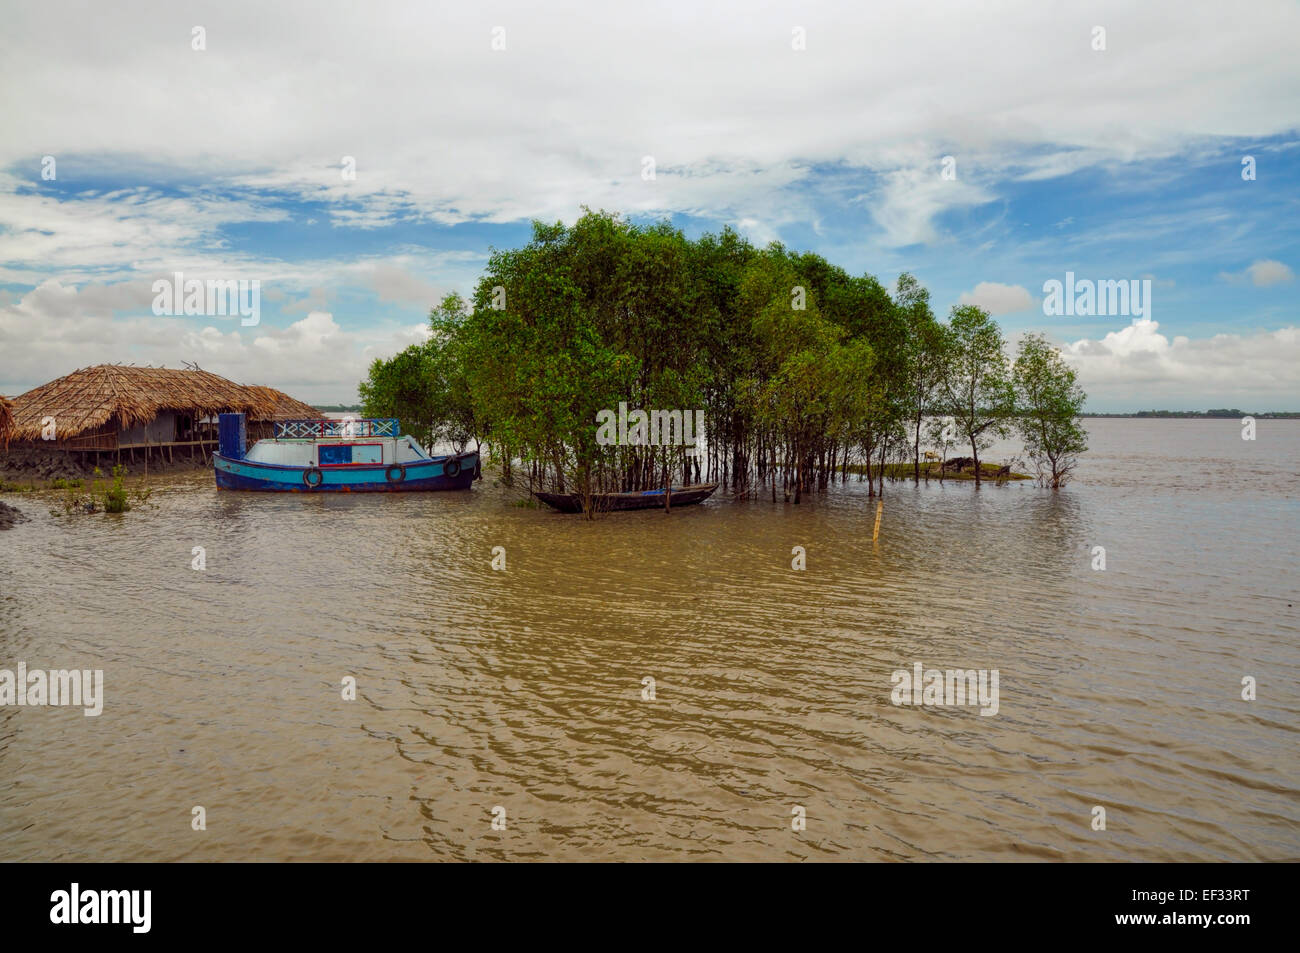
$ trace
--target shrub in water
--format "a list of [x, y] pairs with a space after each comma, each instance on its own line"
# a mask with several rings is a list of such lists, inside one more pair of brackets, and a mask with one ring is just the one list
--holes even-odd
[[124, 470], [120, 464], [113, 467], [113, 481], [104, 494], [104, 508], [107, 513], [122, 513], [127, 511], [131, 508], [127, 498], [127, 492], [124, 485]]

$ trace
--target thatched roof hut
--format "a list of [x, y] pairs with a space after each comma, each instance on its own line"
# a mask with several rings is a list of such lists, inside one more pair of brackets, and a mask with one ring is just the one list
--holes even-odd
[[318, 410], [274, 388], [263, 386], [250, 385], [244, 388], [263, 402], [263, 409], [249, 415], [247, 435], [250, 441], [274, 436], [274, 422], [291, 419], [316, 419], [322, 416]]
[[252, 392], [267, 403], [270, 409], [268, 417], [256, 413], [250, 416], [255, 420], [315, 419], [321, 416], [320, 412], [314, 407], [296, 399], [285, 393], [274, 388], [249, 384], [244, 390]]
[[272, 408], [264, 396], [256, 395], [238, 384], [206, 371], [115, 365], [98, 365], [79, 370], [20, 395], [14, 402], [14, 440], [41, 440], [44, 418], [53, 418], [58, 440], [70, 439], [114, 424], [120, 430], [152, 421], [164, 410], [202, 417], [228, 411], [269, 414]]
[[44, 435], [44, 422], [52, 419], [56, 444], [72, 449], [105, 450], [134, 446], [192, 442], [202, 436], [198, 432], [203, 420], [224, 412], [245, 412], [251, 420], [271, 420], [286, 416], [318, 417], [317, 410], [273, 388], [241, 385], [213, 373], [197, 369], [174, 369], [105, 364], [84, 368], [22, 394], [14, 400], [12, 440], [39, 441]]

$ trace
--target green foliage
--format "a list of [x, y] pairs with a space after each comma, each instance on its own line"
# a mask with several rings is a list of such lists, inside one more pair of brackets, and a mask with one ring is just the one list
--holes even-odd
[[372, 363], [368, 379], [360, 383], [358, 388], [362, 401], [363, 414], [367, 417], [395, 417], [400, 419], [404, 432], [414, 435], [421, 443], [429, 444], [434, 423], [434, 409], [436, 394], [431, 355], [427, 343], [410, 346], [387, 361], [377, 359]]
[[430, 313], [430, 337], [426, 342], [410, 346], [389, 360], [374, 360], [368, 378], [359, 384], [363, 415], [370, 417], [395, 417], [401, 421], [403, 430], [427, 446], [444, 441], [451, 442], [459, 452], [479, 431], [466, 374], [470, 366], [466, 352], [470, 342], [461, 330], [467, 315], [467, 303], [455, 293], [449, 295]]
[[1015, 366], [1017, 428], [1024, 441], [1027, 455], [1038, 466], [1041, 478], [1055, 490], [1064, 485], [1077, 462], [1077, 455], [1086, 450], [1086, 435], [1079, 418], [1086, 397], [1076, 380], [1076, 373], [1042, 335], [1028, 334], [1021, 340]]
[[104, 491], [104, 511], [110, 513], [123, 513], [131, 509], [124, 483], [125, 471], [121, 465], [115, 465], [112, 472], [112, 484]]
[[62, 504], [64, 513], [124, 513], [149, 501], [153, 490], [147, 487], [138, 487], [132, 491], [125, 486], [126, 469], [121, 465], [114, 465], [111, 481], [106, 484], [98, 478], [104, 476], [97, 466], [93, 472], [95, 478], [85, 493], [79, 492], [83, 482], [79, 479], [63, 481], [52, 481], [51, 487], [60, 483], [65, 492]]
[[939, 395], [945, 366], [949, 359], [952, 336], [936, 320], [930, 306], [929, 293], [907, 272], [899, 277], [895, 302], [907, 325], [907, 335], [904, 353], [906, 392], [904, 400], [912, 433], [913, 479], [920, 479], [920, 451], [926, 416], [943, 410]]
[[[469, 300], [450, 294], [430, 314], [430, 340], [373, 364], [360, 389], [366, 416], [395, 416], [422, 441], [483, 442], [502, 465], [502, 479], [510, 483], [517, 461], [526, 468], [529, 487], [590, 494], [714, 478], [750, 494], [778, 481], [793, 498], [862, 461], [883, 478], [885, 460], [918, 456], [923, 419], [951, 413], [976, 451], [1009, 426], [1014, 394], [999, 330], [979, 308], [956, 308], [947, 327], [934, 320], [927, 291], [910, 275], [901, 275], [894, 298], [872, 275], [854, 277], [816, 254], [794, 254], [777, 243], [758, 250], [730, 229], [692, 241], [667, 221], [640, 227], [609, 213], [588, 211], [571, 226], [534, 222], [531, 240], [520, 249], [495, 250]], [[597, 414], [632, 409], [705, 411], [707, 459], [695, 460], [680, 446], [605, 445], [597, 441]]]
[[945, 334], [947, 340], [942, 350], [944, 355], [939, 380], [943, 395], [942, 410], [953, 418], [958, 433], [969, 443], [976, 466], [976, 483], [980, 483], [979, 452], [991, 446], [994, 438], [1008, 435], [1014, 414], [1014, 387], [1000, 329], [985, 310], [973, 305], [953, 306]]

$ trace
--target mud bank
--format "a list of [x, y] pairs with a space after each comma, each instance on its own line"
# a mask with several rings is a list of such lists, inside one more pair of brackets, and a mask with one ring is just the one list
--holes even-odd
[[[39, 447], [11, 447], [6, 451], [0, 450], [0, 484], [46, 484], [57, 479], [86, 479], [94, 476], [95, 462], [89, 457], [83, 461], [80, 454]], [[124, 463], [128, 474], [133, 477], [209, 468], [211, 464], [200, 458], [192, 462], [187, 457], [168, 462], [155, 455], [147, 464], [140, 458], [133, 464]], [[114, 461], [112, 457], [104, 455], [99, 466], [104, 477], [111, 474]]]

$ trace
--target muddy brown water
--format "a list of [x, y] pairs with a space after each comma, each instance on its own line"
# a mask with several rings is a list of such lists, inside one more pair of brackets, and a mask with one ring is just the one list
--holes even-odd
[[[103, 669], [106, 701], [99, 718], [68, 708], [0, 707], [0, 860], [728, 859], [1240, 860], [1300, 858], [1297, 560], [1300, 421], [1260, 421], [1257, 440], [1242, 441], [1238, 421], [1091, 420], [1092, 446], [1075, 484], [1059, 495], [1029, 485], [887, 484], [880, 542], [870, 542], [875, 505], [856, 481], [799, 506], [719, 499], [685, 510], [616, 514], [594, 522], [512, 505], [518, 494], [485, 481], [469, 493], [353, 496], [217, 493], [207, 473], [159, 479], [152, 506], [120, 516], [51, 516], [52, 496], [5, 495], [32, 519], [0, 534], [0, 667]], [[892, 672], [923, 667], [999, 670], [999, 710], [891, 704]], [[791, 570], [794, 546], [806, 548], [807, 570]], [[1244, 676], [1257, 680], [1257, 699], [1242, 700]], [[192, 829], [193, 807], [205, 808], [206, 831]], [[506, 571], [490, 568], [496, 546], [505, 548]], [[341, 698], [346, 676], [356, 678], [356, 700]], [[193, 570], [193, 547], [204, 547], [206, 570]], [[1106, 809], [1106, 830], [1092, 829], [1096, 806]], [[1095, 546], [1105, 547], [1106, 569], [1093, 570]], [[799, 806], [807, 829], [791, 829]]]

